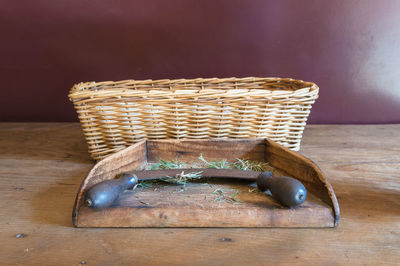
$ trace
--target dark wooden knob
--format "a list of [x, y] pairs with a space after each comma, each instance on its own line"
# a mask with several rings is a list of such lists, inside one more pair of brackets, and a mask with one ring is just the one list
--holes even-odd
[[88, 190], [85, 201], [87, 206], [97, 210], [106, 208], [112, 205], [118, 198], [121, 193], [122, 192], [135, 186], [137, 182], [137, 177], [130, 175], [124, 175], [117, 179], [109, 180], [98, 183]]
[[307, 196], [307, 192], [303, 184], [298, 180], [291, 177], [286, 176], [274, 177], [271, 172], [263, 172], [258, 176], [257, 181], [257, 186], [261, 191], [265, 191], [269, 189], [273, 197], [283, 205], [289, 207], [294, 207], [299, 205], [303, 203]]

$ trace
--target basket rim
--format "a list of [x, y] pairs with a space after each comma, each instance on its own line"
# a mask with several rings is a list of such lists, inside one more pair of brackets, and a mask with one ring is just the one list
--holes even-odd
[[[159, 96], [164, 97], [186, 97], [194, 94], [201, 97], [207, 95], [221, 94], [225, 97], [238, 97], [238, 93], [244, 94], [249, 93], [256, 97], [265, 96], [265, 92], [269, 92], [270, 95], [276, 97], [286, 97], [292, 95], [313, 93], [318, 93], [319, 88], [314, 82], [299, 80], [288, 78], [266, 77], [252, 77], [238, 78], [233, 77], [229, 78], [207, 78], [185, 79], [162, 79], [154, 80], [150, 79], [144, 80], [129, 80], [92, 82], [83, 82], [75, 84], [70, 90], [69, 97], [71, 101], [77, 101], [98, 96], [107, 97], [125, 96], [130, 97], [141, 96], [145, 90], [147, 96], [155, 97]], [[282, 82], [282, 87], [272, 87], [272, 83], [275, 86], [280, 85]], [[293, 84], [293, 87], [284, 87], [289, 84]], [[270, 83], [271, 87], [264, 87]]]

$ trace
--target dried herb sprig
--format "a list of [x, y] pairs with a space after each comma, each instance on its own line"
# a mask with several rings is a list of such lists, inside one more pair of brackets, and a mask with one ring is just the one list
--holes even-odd
[[216, 161], [210, 162], [205, 159], [204, 158], [202, 154], [200, 154], [199, 159], [205, 164], [206, 168], [226, 169], [227, 169], [231, 168], [229, 163], [228, 163], [226, 159], [224, 159], [221, 161]]
[[178, 160], [172, 161], [168, 161], [160, 159], [159, 158], [159, 162], [151, 165], [151, 170], [164, 169], [177, 169], [186, 168], [187, 166], [185, 163], [177, 161]]
[[160, 179], [160, 181], [176, 184], [182, 185], [186, 185], [186, 183], [195, 179], [199, 179], [203, 176], [201, 175], [202, 171], [196, 172], [184, 173], [184, 171], [183, 171], [180, 173], [173, 177], [169, 177], [165, 179]]
[[235, 168], [240, 170], [244, 170], [261, 171], [259, 172], [264, 171], [272, 167], [266, 162], [260, 162], [242, 159], [237, 158], [232, 164], [233, 168]]
[[[275, 169], [270, 166], [268, 162], [260, 162], [248, 160], [237, 158], [234, 162], [230, 163], [225, 159], [218, 161], [207, 161], [200, 153], [199, 159], [205, 168], [228, 169], [250, 170], [257, 171], [274, 171]], [[153, 186], [153, 185], [161, 182], [165, 182], [177, 184], [184, 185], [192, 180], [201, 178], [201, 172], [194, 172], [190, 173], [182, 173], [176, 176], [165, 179], [149, 180], [145, 180], [139, 181], [138, 187], [149, 188]], [[190, 168], [188, 164], [180, 162], [176, 159], [175, 161], [170, 161], [159, 159], [159, 162], [146, 167], [146, 169], [156, 170], [161, 169], [175, 169]]]
[[137, 187], [147, 188], [151, 188], [153, 185], [154, 184], [159, 183], [159, 180], [140, 180], [138, 183]]
[[232, 195], [228, 195], [228, 190], [219, 188], [218, 188], [212, 193], [218, 196], [214, 199], [214, 202], [226, 202], [232, 204], [242, 204], [243, 202], [238, 199], [239, 192], [237, 189]]
[[191, 181], [197, 179], [199, 179], [203, 176], [201, 175], [202, 171], [185, 173], [183, 170], [181, 173], [176, 175], [172, 177], [163, 178], [151, 180], [143, 180], [139, 181], [138, 186], [138, 187], [149, 188], [153, 186], [154, 184], [158, 184], [162, 182], [164, 182], [181, 185], [185, 186], [186, 184], [187, 183]]

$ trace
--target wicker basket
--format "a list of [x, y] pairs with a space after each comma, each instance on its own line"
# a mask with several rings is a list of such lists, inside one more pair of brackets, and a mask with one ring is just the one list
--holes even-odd
[[161, 80], [129, 80], [114, 82], [92, 82], [76, 84], [71, 90], [69, 96], [77, 111], [92, 157], [97, 160], [103, 158], [132, 144], [144, 138], [153, 139], [178, 138], [263, 138], [267, 137], [293, 150], [299, 150], [301, 137], [312, 105], [318, 96], [318, 86], [314, 83], [291, 79], [271, 78], [249, 78], [225, 78]]

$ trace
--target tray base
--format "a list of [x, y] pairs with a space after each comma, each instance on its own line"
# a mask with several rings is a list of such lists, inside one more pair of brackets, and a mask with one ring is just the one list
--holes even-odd
[[[94, 166], [84, 180], [77, 194], [73, 212], [73, 222], [76, 227], [334, 227], [338, 225], [340, 214], [339, 207], [333, 189], [320, 170], [313, 162], [303, 156], [267, 139], [223, 140], [143, 140], [100, 161]], [[114, 206], [100, 211], [92, 210], [84, 205], [85, 193], [94, 185], [105, 180], [112, 179], [117, 175], [125, 172], [134, 170], [147, 164], [156, 162], [160, 159], [169, 160], [178, 160], [182, 162], [194, 162], [198, 160], [200, 154], [211, 161], [223, 158], [233, 162], [237, 158], [267, 162], [282, 173], [296, 178], [302, 182], [306, 188], [308, 196], [307, 201], [297, 208], [289, 209], [283, 208], [271, 198], [261, 193], [249, 193], [249, 183], [245, 181], [220, 179], [207, 184], [197, 183], [188, 184], [183, 192], [180, 186], [169, 185], [160, 187], [142, 188], [124, 193]], [[218, 188], [222, 191], [223, 195], [219, 195]], [[223, 199], [218, 198], [224, 195]]]
[[289, 209], [281, 207], [272, 197], [257, 191], [250, 187], [248, 182], [233, 180], [226, 180], [212, 181], [208, 180], [203, 183], [190, 183], [185, 186], [157, 184], [147, 188], [138, 188], [134, 191], [128, 191], [123, 194], [113, 207], [102, 211], [94, 211], [87, 207], [81, 207], [80, 211], [79, 222], [80, 227], [334, 227], [332, 209], [313, 195], [309, 193], [307, 201], [297, 208]]

